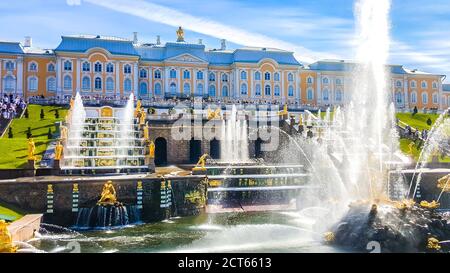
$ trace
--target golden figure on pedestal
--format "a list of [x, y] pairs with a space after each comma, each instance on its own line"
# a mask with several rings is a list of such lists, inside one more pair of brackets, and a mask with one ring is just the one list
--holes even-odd
[[205, 169], [206, 167], [206, 159], [210, 156], [207, 154], [203, 154], [199, 159], [199, 160], [194, 168], [195, 169]]
[[146, 121], [146, 117], [147, 115], [145, 110], [143, 109], [145, 108], [141, 108], [140, 112], [138, 113], [140, 113], [139, 120], [139, 124], [141, 125], [145, 125]]
[[207, 111], [207, 119], [209, 120], [216, 119], [220, 119], [221, 117], [221, 109], [219, 108], [215, 109], [217, 110], [212, 111], [212, 110], [208, 108]]
[[7, 227], [8, 225], [4, 220], [0, 220], [0, 253], [12, 253], [16, 252], [17, 248], [13, 245], [12, 241], [12, 237]]
[[63, 144], [62, 146], [61, 141], [58, 141], [55, 147], [55, 160], [61, 160], [63, 153]]
[[35, 144], [33, 138], [30, 138], [28, 141], [28, 160], [34, 160], [36, 159], [35, 154]]
[[151, 158], [155, 158], [155, 145], [153, 141], [150, 141], [149, 146], [149, 157]]
[[445, 192], [450, 192], [450, 174], [449, 174], [445, 176], [439, 179], [438, 178], [437, 187], [440, 189]]
[[144, 134], [144, 139], [147, 140], [149, 139], [149, 127], [147, 121], [146, 123], [143, 130]]
[[102, 190], [101, 197], [97, 203], [99, 205], [114, 205], [119, 202], [117, 202], [116, 191], [113, 185], [111, 180], [109, 180], [109, 181], [105, 183]]
[[180, 26], [176, 32], [177, 36], [177, 42], [184, 42], [184, 31], [181, 26]]

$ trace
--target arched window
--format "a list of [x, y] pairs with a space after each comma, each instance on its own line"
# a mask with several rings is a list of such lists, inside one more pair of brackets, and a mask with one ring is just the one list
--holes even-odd
[[63, 64], [64, 71], [72, 71], [72, 62], [68, 60], [66, 60]]
[[308, 77], [307, 79], [307, 83], [310, 84], [314, 83], [313, 82], [313, 78], [312, 77]]
[[228, 82], [228, 75], [224, 73], [223, 75], [222, 73], [222, 82]]
[[109, 91], [113, 91], [114, 89], [114, 81], [112, 77], [108, 77], [106, 80], [106, 90]]
[[47, 91], [54, 92], [56, 91], [56, 79], [55, 77], [51, 77], [47, 79]]
[[293, 82], [294, 81], [294, 77], [292, 73], [289, 73], [288, 76], [288, 80], [289, 82]]
[[55, 70], [55, 65], [53, 63], [49, 63], [51, 64], [48, 64], [47, 69], [48, 72], [54, 72]]
[[210, 85], [209, 88], [208, 92], [210, 97], [215, 97], [216, 95], [216, 89], [214, 85]]
[[261, 74], [258, 70], [256, 73], [255, 71], [255, 80], [259, 81], [260, 79], [261, 81]]
[[184, 83], [183, 88], [183, 93], [186, 94], [190, 94], [191, 90], [190, 85], [189, 83]]
[[402, 87], [402, 82], [399, 80], [397, 80], [396, 83], [396, 87]]
[[88, 76], [84, 76], [86, 77], [83, 77], [82, 82], [82, 89], [85, 90], [90, 90], [91, 88], [90, 78]]
[[228, 97], [228, 86], [223, 86], [222, 89], [222, 97]]
[[7, 61], [5, 64], [5, 69], [9, 71], [15, 70], [14, 69], [15, 65], [14, 64], [12, 61]]
[[154, 74], [154, 78], [157, 79], [161, 79], [161, 71], [159, 70], [155, 70]]
[[247, 75], [246, 71], [241, 71], [241, 80], [246, 80], [247, 79]]
[[202, 96], [203, 94], [203, 84], [199, 83], [198, 85], [197, 83], [197, 87], [196, 94], [198, 96]]
[[90, 63], [88, 62], [83, 62], [82, 67], [82, 71], [85, 72], [89, 72], [90, 70]]
[[308, 89], [307, 92], [307, 100], [313, 100], [314, 96], [313, 95], [313, 90], [312, 89]]
[[36, 91], [38, 88], [38, 80], [37, 78], [33, 76], [28, 79], [28, 89], [31, 91]]
[[102, 72], [102, 64], [100, 62], [96, 62], [94, 66], [94, 71], [98, 73]]
[[175, 83], [171, 83], [169, 87], [170, 94], [173, 96], [176, 95], [177, 91], [177, 87]]
[[112, 63], [108, 63], [106, 66], [106, 72], [109, 73], [113, 73], [114, 71], [114, 65]]
[[437, 93], [433, 93], [432, 96], [432, 100], [433, 104], [438, 104], [438, 94]]
[[35, 62], [31, 62], [29, 65], [29, 71], [37, 71], [37, 64]]
[[338, 102], [341, 102], [342, 100], [342, 92], [339, 88], [336, 92], [335, 96], [335, 100]]
[[158, 96], [162, 94], [162, 88], [160, 83], [156, 83], [155, 86], [154, 91], [156, 96], [157, 94]]
[[271, 89], [270, 85], [266, 85], [265, 88], [265, 96], [270, 96], [271, 94]]
[[140, 72], [140, 78], [147, 78], [147, 70], [145, 69], [141, 69]]
[[411, 81], [411, 86], [412, 88], [416, 88], [417, 86], [416, 81]]
[[11, 91], [15, 90], [15, 84], [16, 86], [15, 82], [16, 82], [14, 78], [15, 77], [10, 76], [6, 76], [4, 79], [4, 82], [3, 87], [5, 90], [6, 91]]
[[199, 80], [203, 80], [203, 72], [202, 71], [198, 71], [197, 74], [197, 79]]
[[324, 77], [322, 81], [323, 83], [324, 84], [328, 84], [329, 82], [329, 80], [326, 76], [325, 79]]
[[147, 95], [148, 89], [148, 85], [147, 83], [143, 81], [143, 82], [140, 83], [139, 90], [139, 94], [142, 96]]
[[176, 79], [177, 75], [177, 73], [175, 69], [171, 69], [173, 70], [170, 70], [169, 75], [170, 78], [172, 79]]
[[342, 85], [342, 80], [339, 78], [337, 78], [336, 81], [336, 85]]
[[434, 82], [433, 81], [432, 86], [433, 89], [437, 89], [438, 87], [436, 82]]
[[209, 76], [209, 81], [214, 82], [215, 80], [215, 74], [214, 73], [210, 73]]
[[255, 89], [255, 95], [257, 96], [261, 96], [261, 85], [260, 84], [256, 84]]
[[424, 92], [423, 94], [422, 92], [422, 102], [423, 104], [427, 104], [428, 102], [428, 94]]
[[288, 95], [289, 97], [293, 97], [294, 95], [294, 88], [291, 84], [288, 89]]
[[280, 81], [280, 75], [277, 71], [274, 75], [274, 80], [276, 81]]
[[274, 95], [276, 96], [280, 96], [280, 86], [279, 85], [275, 85], [274, 91]]
[[246, 84], [244, 82], [241, 86], [241, 95], [246, 95], [248, 94], [248, 90], [246, 89], [248, 89]]
[[266, 72], [264, 75], [264, 79], [267, 81], [270, 81], [271, 79], [271, 73], [270, 72]]
[[403, 96], [401, 92], [396, 92], [395, 96], [396, 100], [396, 102], [398, 105], [402, 105], [403, 103]]
[[190, 79], [190, 71], [186, 70], [184, 70], [183, 74], [183, 78], [186, 79]]
[[130, 79], [125, 79], [124, 82], [124, 91], [129, 92], [131, 92], [132, 88], [132, 83]]
[[426, 81], [422, 81], [421, 86], [424, 90], [425, 89], [427, 88], [427, 82]]
[[323, 99], [324, 101], [328, 101], [329, 99], [329, 93], [328, 89], [324, 89], [323, 92]]
[[102, 88], [102, 79], [100, 77], [96, 77], [94, 82], [94, 86], [96, 90], [101, 90]]
[[72, 78], [68, 75], [67, 74], [64, 78], [63, 83], [63, 88], [66, 90], [71, 90], [72, 88]]
[[124, 74], [131, 74], [131, 65], [127, 64], [124, 66]]
[[411, 95], [411, 103], [415, 103], [413, 104], [417, 103], [417, 96], [416, 92], [412, 92]]

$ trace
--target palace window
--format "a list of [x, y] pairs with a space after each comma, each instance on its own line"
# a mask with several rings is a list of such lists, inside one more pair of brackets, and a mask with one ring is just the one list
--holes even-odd
[[47, 69], [48, 72], [54, 72], [55, 70], [55, 65], [53, 63], [49, 63], [51, 64], [48, 64]]
[[214, 85], [210, 85], [209, 88], [208, 92], [210, 97], [215, 97], [216, 95], [216, 89]]
[[276, 81], [280, 81], [280, 75], [278, 72], [274, 74], [274, 80]]
[[37, 78], [33, 76], [28, 79], [28, 89], [31, 91], [36, 91], [38, 88], [38, 80]]
[[259, 81], [260, 79], [261, 81], [261, 74], [258, 70], [256, 73], [255, 71], [255, 80]]
[[157, 79], [161, 79], [161, 71], [160, 70], [156, 70], [154, 73], [154, 78]]
[[140, 96], [148, 95], [147, 94], [148, 90], [148, 86], [146, 82], [141, 82], [139, 88], [139, 92]]
[[288, 76], [288, 80], [289, 82], [293, 82], [294, 81], [294, 77], [292, 73], [289, 73]]
[[422, 81], [421, 86], [424, 90], [425, 89], [427, 88], [427, 82], [426, 81]]
[[124, 74], [131, 74], [131, 65], [127, 64], [124, 66]]
[[154, 91], [156, 96], [157, 94], [158, 96], [162, 94], [162, 88], [160, 83], [156, 83], [155, 86]]
[[15, 90], [15, 81], [14, 77], [10, 76], [6, 76], [4, 79], [4, 82], [3, 87], [5, 91], [11, 91]]
[[214, 82], [215, 80], [215, 73], [210, 73], [209, 76], [209, 81]]
[[336, 92], [335, 96], [335, 100], [338, 102], [341, 102], [342, 100], [342, 91], [338, 89]]
[[112, 77], [108, 77], [106, 80], [106, 90], [109, 91], [113, 91], [114, 89], [114, 81]]
[[63, 65], [64, 71], [72, 71], [72, 62], [68, 60], [66, 60]]
[[288, 89], [288, 96], [293, 97], [294, 95], [294, 88], [291, 84]]
[[307, 100], [313, 100], [313, 90], [312, 89], [308, 89], [307, 92]]
[[396, 102], [398, 105], [402, 105], [403, 103], [403, 96], [401, 92], [396, 92], [395, 98], [396, 96]]
[[199, 83], [197, 86], [197, 88], [196, 95], [198, 96], [202, 96], [203, 94], [203, 84]]
[[222, 74], [222, 82], [228, 82], [228, 75], [226, 74]]
[[436, 82], [434, 82], [433, 81], [432, 86], [433, 89], [437, 89], [438, 87]]
[[424, 92], [423, 94], [422, 92], [422, 102], [423, 104], [427, 104], [428, 102], [428, 94]]
[[82, 71], [85, 72], [89, 72], [90, 70], [90, 63], [88, 62], [83, 62], [82, 67]]
[[183, 74], [183, 78], [186, 79], [190, 79], [190, 71], [186, 70], [184, 70]]
[[396, 80], [396, 87], [402, 87], [402, 82], [398, 80], [397, 82]]
[[228, 86], [223, 86], [222, 89], [222, 97], [228, 97]]
[[177, 85], [175, 83], [171, 83], [169, 87], [170, 94], [174, 96], [175, 94], [176, 96], [177, 90]]
[[323, 83], [324, 84], [328, 84], [329, 82], [329, 80], [326, 76], [325, 79], [324, 77], [322, 81]]
[[141, 69], [140, 72], [140, 78], [147, 78], [147, 70], [145, 69]]
[[260, 84], [256, 84], [255, 89], [255, 95], [257, 96], [261, 96], [261, 85]]
[[170, 74], [169, 72], [170, 75], [169, 75], [171, 79], [176, 79], [177, 75], [177, 73], [175, 69], [170, 70]]
[[411, 81], [411, 86], [412, 88], [416, 88], [417, 84], [416, 85], [416, 81]]
[[191, 90], [190, 85], [189, 83], [185, 83], [183, 86], [183, 93], [186, 94], [190, 94]]
[[313, 78], [312, 77], [308, 77], [307, 79], [307, 83], [310, 84], [314, 83], [313, 82]]
[[96, 90], [101, 90], [102, 88], [102, 79], [100, 77], [96, 77], [94, 82], [94, 86]]
[[56, 79], [55, 77], [51, 77], [47, 79], [47, 91], [54, 92], [56, 91]]
[[203, 72], [202, 71], [198, 71], [197, 74], [197, 80], [203, 80]]
[[132, 83], [130, 79], [125, 79], [124, 82], [124, 91], [129, 92], [133, 91], [132, 90]]
[[247, 87], [247, 86], [244, 82], [241, 86], [241, 95], [247, 95], [248, 92]]
[[94, 66], [94, 71], [98, 73], [102, 72], [102, 64], [98, 62], [96, 62]]
[[270, 81], [271, 77], [271, 73], [270, 72], [266, 72], [264, 75], [264, 79], [267, 81]]
[[29, 65], [29, 71], [37, 71], [37, 64], [35, 62], [31, 62]]
[[270, 96], [271, 94], [271, 89], [270, 85], [266, 85], [265, 88], [265, 96]]
[[438, 97], [437, 93], [433, 93], [432, 98], [433, 104], [438, 104]]
[[86, 77], [83, 77], [82, 82], [82, 89], [85, 90], [90, 90], [91, 88], [90, 78], [88, 76], [84, 76]]
[[342, 80], [339, 78], [337, 78], [336, 81], [336, 85], [342, 85]]
[[415, 103], [413, 104], [417, 103], [417, 96], [416, 92], [412, 92], [411, 95], [411, 103]]
[[72, 78], [68, 75], [66, 75], [63, 80], [63, 88], [66, 90], [71, 90], [72, 88]]
[[329, 99], [329, 93], [328, 89], [324, 89], [326, 90], [323, 90], [323, 99], [324, 101], [328, 101]]
[[5, 69], [9, 71], [15, 70], [14, 69], [15, 65], [14, 64], [12, 61], [7, 61], [5, 64]]
[[241, 71], [241, 80], [246, 80], [247, 79], [247, 75], [246, 71]]
[[112, 63], [108, 63], [106, 66], [106, 72], [109, 73], [113, 73], [114, 71], [114, 65]]
[[276, 96], [280, 96], [280, 86], [278, 85], [276, 85], [274, 89], [274, 95]]

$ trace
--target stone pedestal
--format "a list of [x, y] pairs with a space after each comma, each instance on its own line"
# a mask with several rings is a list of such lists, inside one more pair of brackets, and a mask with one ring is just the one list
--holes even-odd
[[28, 162], [27, 169], [31, 170], [35, 170], [35, 160], [33, 159], [28, 159]]
[[61, 170], [60, 164], [60, 160], [56, 160], [56, 158], [53, 162], [52, 174], [55, 175], [59, 175]]
[[148, 163], [147, 161], [148, 168], [150, 173], [155, 173], [156, 168], [155, 163], [155, 162], [154, 158], [147, 158]]

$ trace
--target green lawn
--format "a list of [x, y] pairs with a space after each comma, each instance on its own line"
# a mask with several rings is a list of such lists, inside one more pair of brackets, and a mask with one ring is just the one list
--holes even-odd
[[429, 114], [417, 113], [413, 117], [411, 113], [397, 113], [396, 116], [399, 120], [407, 124], [412, 127], [420, 130], [427, 129], [427, 130], [431, 129], [431, 128], [430, 124], [429, 126], [426, 121], [430, 118], [432, 122], [433, 125], [435, 121], [439, 116], [439, 114]]
[[17, 220], [23, 216], [23, 214], [24, 213], [13, 210], [10, 209], [1, 205], [0, 206], [0, 219], [11, 221]]
[[[61, 121], [65, 116], [67, 112], [67, 108], [52, 106], [28, 105], [29, 119], [25, 118], [25, 117], [14, 119], [11, 125], [13, 134], [13, 138], [8, 138], [8, 132], [0, 140], [0, 152], [2, 156], [0, 158], [0, 169], [23, 168], [27, 162], [27, 150], [28, 150], [26, 133], [28, 127], [31, 127], [31, 131], [36, 145], [37, 163], [39, 162], [50, 141], [47, 135], [49, 127], [54, 134], [55, 130], [55, 121]], [[45, 116], [43, 120], [40, 117], [40, 112], [43, 108]], [[58, 110], [60, 118], [56, 119], [55, 114], [56, 108]]]

